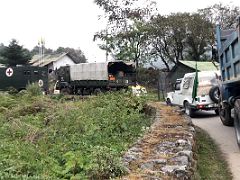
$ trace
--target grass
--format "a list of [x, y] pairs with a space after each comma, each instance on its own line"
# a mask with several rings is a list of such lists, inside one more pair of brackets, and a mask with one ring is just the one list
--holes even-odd
[[143, 133], [143, 127], [147, 127], [151, 125], [151, 121], [143, 113], [143, 106], [147, 97], [141, 98], [135, 97], [128, 93], [119, 92], [102, 95], [84, 100], [70, 101], [61, 96], [52, 98], [47, 96], [40, 95], [34, 87], [32, 91], [28, 90], [21, 94], [12, 95], [0, 94], [0, 139], [1, 143], [0, 148], [0, 179], [107, 179], [123, 175], [125, 170], [121, 162], [122, 153], [127, 150], [132, 143]]
[[197, 133], [196, 138], [197, 136], [196, 142], [196, 146], [197, 152], [196, 150], [197, 158], [197, 170], [195, 179], [198, 180], [198, 179], [209, 180], [230, 180], [232, 179], [232, 175], [230, 171], [227, 163], [225, 159], [218, 146], [211, 138], [207, 133], [199, 128], [197, 128]]

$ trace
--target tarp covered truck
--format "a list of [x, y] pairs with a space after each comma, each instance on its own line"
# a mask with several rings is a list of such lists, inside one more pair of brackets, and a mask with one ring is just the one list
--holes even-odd
[[118, 89], [126, 88], [131, 85], [134, 85], [136, 78], [136, 73], [135, 68], [133, 64], [128, 64], [124, 62], [120, 61], [111, 61], [113, 62], [89, 63], [84, 63], [78, 64], [62, 67], [57, 70], [57, 82], [54, 90], [55, 94], [59, 93], [68, 94], [75, 94], [84, 95], [89, 94], [96, 93], [113, 89], [119, 90]]
[[222, 84], [220, 87], [219, 113], [222, 123], [227, 126], [230, 126], [234, 124], [238, 144], [240, 145], [240, 17], [237, 18], [236, 28], [224, 30], [217, 26], [217, 32], [216, 30], [217, 37], [218, 57], [219, 55], [220, 68], [222, 79]]

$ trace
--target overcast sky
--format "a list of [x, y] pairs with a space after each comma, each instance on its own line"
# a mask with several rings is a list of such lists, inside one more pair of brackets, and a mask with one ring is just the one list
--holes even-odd
[[[65, 47], [80, 48], [85, 54], [89, 62], [98, 61], [96, 62], [105, 61], [105, 53], [99, 49], [96, 42], [93, 42], [93, 37], [94, 33], [104, 28], [105, 26], [103, 22], [99, 21], [98, 17], [102, 12], [93, 2], [93, 0], [0, 0], [0, 43], [4, 43], [4, 45], [8, 45], [10, 40], [14, 38], [18, 40], [19, 44], [31, 50], [35, 46], [37, 45], [38, 41], [42, 36], [45, 40], [45, 44], [46, 48], [55, 49], [60, 46]], [[240, 1], [238, 0], [225, 1], [213, 0], [155, 0], [158, 4], [158, 9], [160, 14], [167, 14], [173, 12], [191, 12], [214, 4], [222, 1], [224, 4], [232, 2], [233, 5], [240, 6]]]

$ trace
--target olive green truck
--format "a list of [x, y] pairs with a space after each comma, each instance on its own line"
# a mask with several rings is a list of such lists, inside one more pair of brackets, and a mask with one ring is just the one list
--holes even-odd
[[38, 83], [39, 87], [44, 91], [46, 92], [48, 87], [48, 79], [47, 68], [43, 67], [25, 66], [21, 66], [17, 67], [1, 67], [0, 70], [0, 91], [6, 91], [11, 89], [15, 89], [18, 91], [24, 90], [28, 84], [34, 83]]

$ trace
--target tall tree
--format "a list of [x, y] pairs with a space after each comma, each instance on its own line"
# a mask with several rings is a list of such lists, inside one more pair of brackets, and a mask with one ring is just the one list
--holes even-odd
[[192, 14], [188, 22], [187, 29], [187, 36], [186, 38], [187, 48], [186, 50], [188, 59], [191, 60], [199, 61], [202, 60], [207, 60], [202, 58], [206, 58], [207, 57], [203, 55], [208, 51], [208, 47], [211, 45], [214, 38], [213, 34], [212, 23], [207, 20], [204, 16], [197, 13], [193, 13], [195, 14]]
[[186, 36], [187, 22], [190, 16], [190, 14], [186, 13], [176, 13], [178, 14], [173, 14], [166, 16], [158, 15], [152, 18], [148, 26], [148, 30], [150, 45], [151, 55], [161, 59], [161, 60], [169, 71], [170, 68], [169, 64], [177, 64], [178, 61], [184, 58], [183, 56], [184, 54]]
[[214, 25], [215, 25], [219, 24], [223, 29], [227, 28], [231, 28], [234, 27], [234, 23], [236, 22], [236, 17], [239, 16], [240, 12], [240, 10], [239, 6], [235, 6], [230, 3], [231, 4], [228, 4], [218, 3], [203, 9], [199, 9], [198, 12], [199, 13], [202, 15], [203, 15]]
[[12, 39], [9, 45], [3, 48], [2, 53], [1, 53], [4, 60], [2, 63], [10, 66], [22, 65], [27, 64], [30, 59], [31, 59], [31, 55], [29, 51], [29, 50], [26, 49], [19, 45], [17, 40], [13, 39]]
[[116, 59], [127, 60], [133, 60], [138, 67], [139, 61], [144, 59], [145, 52], [146, 48], [145, 44], [147, 39], [146, 37], [146, 33], [144, 33], [142, 25], [151, 17], [151, 14], [154, 10], [156, 4], [152, 1], [146, 1], [148, 0], [143, 1], [145, 4], [144, 8], [139, 6], [140, 2], [136, 3], [135, 0], [125, 0], [121, 1], [111, 0], [95, 0], [95, 3], [101, 7], [105, 11], [105, 16], [104, 16], [107, 20], [107, 29], [97, 33], [96, 34], [94, 39], [98, 38], [105, 42], [99, 47], [104, 49]]

